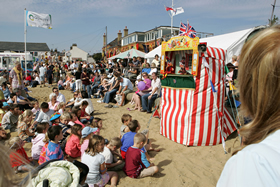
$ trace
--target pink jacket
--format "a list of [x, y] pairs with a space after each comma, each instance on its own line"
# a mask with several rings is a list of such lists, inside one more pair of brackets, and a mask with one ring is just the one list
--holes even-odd
[[73, 134], [72, 134], [67, 141], [65, 149], [66, 154], [67, 154], [72, 157], [74, 158], [82, 156], [81, 155], [81, 149], [80, 138], [77, 136]]
[[32, 140], [32, 146], [31, 153], [32, 157], [34, 160], [38, 160], [40, 156], [41, 151], [43, 147], [46, 144], [42, 141], [45, 139], [45, 135], [44, 133], [40, 133], [33, 139]]

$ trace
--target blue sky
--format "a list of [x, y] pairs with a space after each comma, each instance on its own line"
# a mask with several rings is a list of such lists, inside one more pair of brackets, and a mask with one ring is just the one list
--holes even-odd
[[[130, 33], [136, 31], [145, 31], [161, 25], [170, 25], [170, 18], [167, 12], [165, 11], [164, 6], [171, 6], [171, 0], [1, 0], [0, 13], [0, 41], [9, 41], [24, 42], [24, 8], [30, 11], [41, 13], [51, 14], [53, 26], [52, 30], [40, 28], [27, 27], [27, 42], [38, 42], [47, 43], [50, 49], [55, 47], [59, 50], [69, 50], [70, 46], [75, 43], [82, 49], [91, 54], [101, 50], [103, 43], [103, 36], [106, 25], [108, 29], [108, 42], [116, 38], [119, 30], [123, 33], [123, 29], [127, 26]], [[216, 35], [227, 33], [250, 28], [255, 26], [267, 24], [271, 14], [273, 0], [178, 0], [174, 0], [174, 7], [183, 7], [185, 12], [174, 17], [173, 26], [179, 26], [181, 20], [186, 23], [188, 19], [190, 23], [197, 31], [214, 33]], [[276, 7], [274, 12], [276, 16], [280, 17], [280, 7]], [[280, 5], [278, 1], [276, 5]]]

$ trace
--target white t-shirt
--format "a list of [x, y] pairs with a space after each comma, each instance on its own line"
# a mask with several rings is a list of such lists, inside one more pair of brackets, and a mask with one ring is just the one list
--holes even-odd
[[105, 163], [108, 164], [112, 164], [113, 162], [113, 155], [110, 150], [110, 149], [105, 146], [104, 149], [104, 151], [100, 153], [100, 154], [104, 156], [105, 160]]
[[85, 183], [91, 184], [92, 185], [98, 183], [101, 179], [101, 175], [99, 169], [100, 171], [100, 165], [104, 163], [105, 161], [105, 159], [103, 155], [99, 154], [95, 155], [96, 156], [91, 156], [85, 152], [82, 156], [80, 161], [88, 166], [89, 170]]
[[39, 77], [36, 77], [35, 80], [36, 81], [40, 84], [41, 82]]
[[59, 102], [63, 102], [66, 103], [66, 100], [64, 95], [60, 93], [59, 94], [57, 97], [57, 101]]
[[151, 68], [151, 70], [149, 74], [149, 75], [153, 75], [151, 74], [155, 72], [156, 74], [157, 72], [157, 68]]
[[40, 76], [44, 76], [46, 71], [46, 68], [42, 66], [39, 68], [39, 74]]
[[157, 87], [158, 88], [156, 92], [153, 94], [157, 94], [158, 97], [160, 95], [161, 87], [161, 82], [159, 78], [157, 78], [156, 81], [152, 80], [151, 87], [152, 87], [152, 91], [150, 92], [151, 94], [153, 90]]
[[126, 78], [123, 78], [123, 82], [120, 83], [120, 86], [124, 87], [128, 86], [127, 89], [129, 90], [133, 90], [133, 86], [130, 80]]
[[85, 98], [83, 99], [79, 100], [81, 99], [76, 99], [75, 104], [74, 102], [74, 106], [80, 106], [81, 105], [83, 101], [87, 101], [88, 103], [88, 105], [85, 110], [87, 114], [91, 115], [90, 114], [94, 111], [93, 105], [90, 99], [87, 99]]
[[36, 120], [36, 121], [40, 123], [43, 122], [48, 122], [51, 126], [50, 117], [54, 112], [54, 110], [50, 109], [49, 110], [49, 111], [45, 113], [42, 111], [40, 111], [40, 112]]
[[154, 59], [152, 62], [153, 64], [154, 62], [157, 68], [159, 64], [159, 60]]
[[248, 187], [246, 186], [260, 187], [267, 186], [271, 187], [275, 187], [280, 185], [280, 148], [279, 144], [280, 140], [280, 129], [267, 137], [259, 143], [253, 144], [246, 147], [228, 160], [222, 172], [216, 187]]

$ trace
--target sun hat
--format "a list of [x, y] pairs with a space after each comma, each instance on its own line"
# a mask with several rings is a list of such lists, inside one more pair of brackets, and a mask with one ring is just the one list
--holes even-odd
[[10, 105], [6, 102], [3, 102], [3, 107], [8, 106]]
[[61, 114], [57, 112], [53, 114], [52, 113], [50, 120], [51, 121], [52, 121], [60, 117], [61, 115]]
[[82, 134], [82, 138], [84, 138], [88, 136], [90, 134], [98, 130], [98, 128], [93, 128], [88, 126], [84, 128], [83, 127]]

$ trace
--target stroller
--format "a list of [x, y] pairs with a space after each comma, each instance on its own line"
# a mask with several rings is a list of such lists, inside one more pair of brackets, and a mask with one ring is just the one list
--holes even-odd
[[89, 169], [86, 165], [76, 160], [72, 163], [68, 161], [63, 161], [55, 159], [47, 162], [39, 166], [34, 170], [29, 175], [25, 177], [20, 186], [22, 185], [26, 185], [27, 181], [30, 183], [26, 186], [39, 187], [50, 187], [48, 186], [55, 187], [88, 187], [88, 185], [84, 183], [85, 180], [87, 176]]

